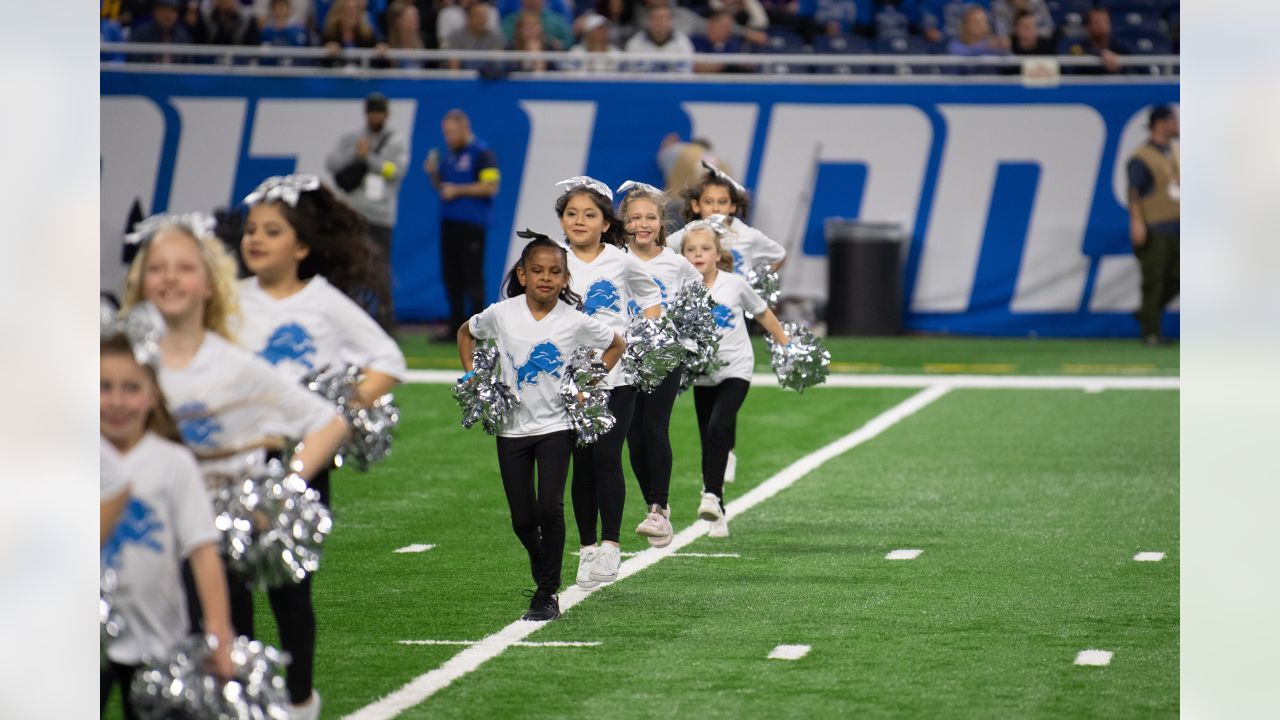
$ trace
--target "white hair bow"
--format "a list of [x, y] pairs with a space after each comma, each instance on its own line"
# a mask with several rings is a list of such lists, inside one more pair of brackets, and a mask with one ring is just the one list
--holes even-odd
[[654, 186], [638, 181], [628, 180], [621, 185], [616, 192], [620, 195], [630, 190], [636, 190], [642, 193], [663, 196], [663, 192]]
[[718, 179], [728, 183], [741, 195], [745, 195], [747, 190], [735, 180], [720, 169], [703, 159], [701, 162], [702, 166], [712, 175]]
[[275, 176], [267, 178], [257, 188], [244, 198], [244, 203], [250, 206], [266, 201], [282, 201], [292, 208], [296, 206], [301, 193], [318, 190], [320, 186], [320, 178], [313, 174], [292, 174], [285, 176]]
[[159, 344], [167, 329], [163, 317], [151, 302], [143, 302], [133, 307], [126, 313], [118, 313], [113, 305], [104, 298], [100, 300], [101, 325], [100, 336], [103, 340], [123, 333], [128, 342], [138, 363], [158, 368]]
[[193, 212], [185, 214], [165, 213], [155, 214], [134, 225], [133, 231], [125, 235], [125, 242], [130, 245], [146, 244], [161, 230], [168, 227], [175, 227], [189, 233], [196, 238], [201, 238], [214, 235], [217, 223], [215, 218], [204, 212]]
[[613, 200], [613, 194], [609, 187], [600, 181], [587, 176], [576, 176], [556, 183], [557, 187], [562, 188], [562, 195], [583, 187], [596, 191], [611, 201]]
[[719, 214], [715, 214], [706, 218], [692, 221], [685, 226], [681, 231], [682, 234], [687, 234], [693, 230], [710, 229], [718, 238], [722, 239], [732, 234], [729, 223], [724, 215]]

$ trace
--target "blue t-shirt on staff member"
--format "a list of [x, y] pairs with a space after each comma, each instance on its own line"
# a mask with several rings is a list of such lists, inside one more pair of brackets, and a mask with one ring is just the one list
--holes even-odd
[[[480, 182], [498, 182], [500, 178], [495, 154], [479, 139], [474, 137], [469, 144], [459, 151], [449, 150], [442, 163], [440, 171], [440, 181], [455, 184], [470, 184]], [[490, 221], [492, 206], [492, 198], [458, 197], [453, 200], [441, 203], [440, 215], [442, 219], [487, 227]]]

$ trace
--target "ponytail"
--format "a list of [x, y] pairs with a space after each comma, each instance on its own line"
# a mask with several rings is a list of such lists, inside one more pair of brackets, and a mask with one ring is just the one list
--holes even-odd
[[[530, 242], [525, 245], [518, 260], [507, 274], [505, 284], [505, 298], [514, 298], [525, 294], [525, 288], [519, 281], [517, 269], [524, 268], [528, 258], [535, 249], [546, 248], [558, 251], [564, 264], [566, 277], [569, 278], [567, 251], [564, 246], [545, 235], [527, 229], [516, 233], [519, 238], [531, 238]], [[573, 292], [567, 281], [565, 287], [560, 291], [558, 298], [576, 309], [581, 309], [582, 303], [582, 297]]]

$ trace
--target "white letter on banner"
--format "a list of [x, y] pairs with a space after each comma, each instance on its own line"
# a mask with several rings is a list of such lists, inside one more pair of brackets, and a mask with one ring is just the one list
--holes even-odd
[[[297, 158], [294, 172], [318, 174], [332, 185], [332, 178], [325, 168], [325, 158], [342, 135], [364, 128], [363, 98], [344, 100], [304, 100], [284, 99], [258, 100], [249, 150], [250, 156], [284, 156]], [[417, 101], [412, 99], [391, 99], [387, 124], [412, 152], [413, 129], [416, 117]], [[414, 172], [416, 168], [411, 166], [405, 172]]]
[[1011, 309], [1018, 312], [1070, 312], [1078, 309], [1089, 265], [1081, 250], [1105, 136], [1105, 125], [1096, 110], [1082, 105], [1054, 105], [999, 107], [943, 105], [938, 108], [947, 120], [948, 135], [914, 292], [913, 309], [917, 312], [964, 312], [970, 300], [998, 166], [1003, 162], [1037, 163], [1041, 170]]
[[[865, 220], [902, 223], [910, 237], [919, 205], [932, 139], [932, 125], [923, 111], [913, 106], [803, 105], [778, 104], [774, 108], [759, 178], [753, 220], [758, 228], [787, 247], [788, 259], [781, 273], [784, 292], [787, 296], [820, 299], [827, 297], [827, 259], [803, 254], [804, 233], [808, 225], [818, 163], [862, 163], [868, 166], [866, 183], [857, 216]], [[844, 188], [822, 187], [815, 190], [824, 193], [848, 192]]]
[[717, 103], [685, 102], [680, 105], [691, 120], [691, 138], [705, 138], [711, 142], [714, 155], [728, 165], [729, 170], [740, 183], [745, 183], [759, 108], [756, 103]]
[[172, 212], [207, 211], [233, 201], [231, 197], [239, 158], [247, 100], [243, 98], [215, 99], [171, 98], [170, 103], [176, 110], [181, 120], [181, 134], [176, 157], [174, 176], [167, 208]]
[[[584, 173], [593, 132], [597, 106], [595, 102], [562, 102], [522, 100], [519, 104], [528, 117], [529, 131], [523, 172], [516, 209], [514, 231], [530, 229], [557, 238], [562, 237], [553, 207], [561, 192], [554, 183]], [[504, 272], [515, 264], [527, 240], [515, 237], [514, 232], [510, 239]]]
[[143, 214], [151, 214], [165, 137], [165, 120], [163, 112], [155, 102], [145, 97], [108, 97], [101, 98], [100, 111], [101, 135], [100, 276], [101, 290], [122, 292], [126, 269], [121, 261], [124, 230], [134, 200], [140, 201]]

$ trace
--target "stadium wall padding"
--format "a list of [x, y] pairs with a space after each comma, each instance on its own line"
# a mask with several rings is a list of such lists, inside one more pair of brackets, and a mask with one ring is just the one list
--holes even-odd
[[[446, 317], [438, 244], [438, 201], [421, 166], [430, 148], [441, 148], [440, 121], [447, 110], [460, 107], [471, 116], [474, 131], [496, 151], [503, 175], [485, 255], [490, 296], [496, 299], [500, 281], [518, 247], [514, 231], [526, 227], [555, 235], [554, 182], [573, 175], [590, 174], [615, 187], [628, 178], [662, 185], [655, 154], [666, 133], [706, 137], [754, 195], [750, 222], [788, 247], [790, 259], [782, 273], [785, 295], [825, 300], [827, 285], [823, 220], [832, 216], [903, 223], [911, 240], [904, 252], [904, 324], [907, 330], [1001, 336], [1136, 336], [1139, 274], [1127, 236], [1125, 159], [1146, 137], [1146, 113], [1152, 104], [1178, 102], [1177, 82], [1102, 83], [1031, 89], [1020, 85], [930, 84], [718, 83], [714, 80], [645, 81], [300, 78], [104, 71], [101, 75], [102, 282], [109, 290], [121, 282], [120, 245], [129, 212], [136, 202], [144, 212], [210, 210], [238, 201], [266, 176], [297, 171], [324, 173], [323, 159], [339, 135], [362, 125], [362, 97], [376, 89], [392, 99], [390, 123], [412, 149], [393, 248], [397, 313], [406, 323]], [[1176, 303], [1164, 320], [1170, 335], [1178, 334]]]

